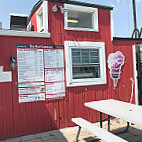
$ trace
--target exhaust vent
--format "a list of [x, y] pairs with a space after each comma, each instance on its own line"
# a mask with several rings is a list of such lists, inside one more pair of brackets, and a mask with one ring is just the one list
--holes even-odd
[[11, 30], [26, 31], [28, 16], [27, 15], [19, 14], [10, 14], [10, 30]]

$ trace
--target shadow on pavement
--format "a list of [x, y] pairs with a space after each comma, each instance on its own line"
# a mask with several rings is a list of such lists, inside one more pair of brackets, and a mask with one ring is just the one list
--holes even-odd
[[[127, 132], [118, 134], [117, 135], [126, 140], [130, 142], [142, 142], [142, 130], [139, 129], [135, 127], [130, 126]], [[113, 130], [112, 133], [118, 133], [123, 131], [127, 128], [125, 127], [115, 130]]]

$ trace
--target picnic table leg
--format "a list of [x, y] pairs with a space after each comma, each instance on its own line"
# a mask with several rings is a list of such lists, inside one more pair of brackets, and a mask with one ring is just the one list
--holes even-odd
[[110, 131], [110, 115], [108, 115], [108, 131]]
[[80, 134], [81, 128], [80, 126], [79, 126], [76, 138], [76, 142], [80, 142], [78, 140]]
[[127, 132], [129, 128], [130, 124], [131, 123], [127, 122], [127, 126], [126, 129], [121, 132], [117, 133], [119, 134]]
[[102, 128], [103, 127], [102, 122], [103, 124], [102, 116], [102, 112], [100, 112], [100, 127]]
[[125, 131], [128, 131], [130, 124], [131, 123], [127, 122], [127, 127]]
[[114, 134], [121, 134], [127, 132], [129, 128], [130, 124], [131, 123], [127, 122], [127, 126], [125, 130], [124, 128], [124, 130], [119, 132], [115, 132]]

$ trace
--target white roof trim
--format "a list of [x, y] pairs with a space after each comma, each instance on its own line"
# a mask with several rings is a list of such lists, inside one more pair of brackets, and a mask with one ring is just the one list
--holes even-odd
[[50, 38], [50, 33], [37, 32], [29, 31], [22, 31], [8, 30], [0, 30], [0, 36], [12, 36], [27, 37], [35, 37], [46, 38]]
[[8, 15], [13, 16], [17, 16], [24, 17], [28, 17], [28, 15], [24, 14], [11, 13]]

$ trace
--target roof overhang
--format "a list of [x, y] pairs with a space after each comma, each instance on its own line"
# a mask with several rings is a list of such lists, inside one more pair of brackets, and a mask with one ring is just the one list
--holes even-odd
[[[79, 5], [89, 7], [97, 8], [104, 9], [113, 10], [113, 7], [109, 6], [101, 5], [90, 3], [77, 1], [67, 0], [47, 0], [45, 1], [57, 2], [62, 3], [75, 5]], [[40, 4], [44, 1], [43, 0], [39, 0], [33, 7], [31, 11], [28, 19], [30, 20], [31, 17]]]
[[142, 38], [137, 38], [125, 37], [113, 37], [113, 41], [142, 41]]
[[33, 37], [46, 38], [50, 38], [50, 35], [52, 34], [48, 33], [38, 32], [26, 31], [22, 31], [8, 30], [0, 30], [0, 36], [9, 36], [24, 37]]

